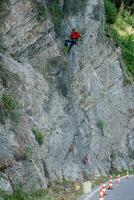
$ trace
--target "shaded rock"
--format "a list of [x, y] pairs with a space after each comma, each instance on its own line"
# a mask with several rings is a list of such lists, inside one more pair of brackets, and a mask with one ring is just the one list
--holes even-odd
[[9, 194], [12, 194], [13, 190], [9, 180], [8, 181], [8, 177], [6, 177], [6, 175], [2, 173], [0, 175], [0, 190], [5, 192]]

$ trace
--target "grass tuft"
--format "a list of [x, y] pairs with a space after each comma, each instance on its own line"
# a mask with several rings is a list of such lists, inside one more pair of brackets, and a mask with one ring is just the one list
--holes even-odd
[[100, 119], [99, 120], [97, 124], [97, 127], [102, 130], [106, 127], [106, 125], [104, 121]]
[[42, 145], [43, 144], [44, 136], [42, 132], [36, 127], [34, 127], [33, 126], [32, 131], [35, 136], [35, 138], [39, 145]]
[[16, 112], [18, 105], [18, 104], [15, 98], [12, 93], [6, 90], [5, 92], [4, 90], [4, 92], [0, 98], [0, 111], [1, 109], [0, 115], [0, 119], [1, 117], [4, 121], [4, 118], [8, 117], [13, 118], [14, 118], [17, 113]]

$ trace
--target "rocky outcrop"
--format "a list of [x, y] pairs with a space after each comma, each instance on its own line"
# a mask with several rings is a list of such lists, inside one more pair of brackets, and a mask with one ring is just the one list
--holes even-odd
[[[79, 7], [77, 13], [70, 9], [69, 5], [74, 5], [72, 1], [60, 1], [60, 7], [63, 11], [64, 16], [60, 25], [63, 30], [58, 35], [57, 30], [55, 34], [56, 23], [49, 8], [51, 1], [40, 1], [46, 16], [42, 15], [38, 9], [38, 2], [29, 0], [11, 0], [4, 4], [5, 8], [2, 13], [1, 36], [0, 71], [0, 93], [1, 99], [0, 106], [1, 110], [0, 121], [0, 169], [9, 185], [7, 189], [11, 192], [17, 185], [21, 186], [24, 190], [31, 190], [41, 188], [46, 188], [49, 182], [58, 181], [65, 179], [73, 181], [81, 179], [86, 175], [95, 176], [103, 175], [112, 169], [126, 169], [134, 167], [134, 128], [133, 126], [134, 114], [133, 86], [125, 86], [123, 82], [123, 73], [121, 67], [121, 50], [112, 44], [110, 39], [105, 37], [104, 30], [104, 9], [102, 0], [86, 0], [84, 7]], [[67, 35], [74, 25], [80, 30], [82, 37], [77, 46], [72, 47], [70, 54], [66, 54], [63, 43], [64, 41], [63, 35]], [[13, 95], [13, 101], [17, 102], [17, 106], [12, 113], [6, 114], [12, 111], [7, 109], [5, 116], [4, 109], [3, 94], [7, 92], [10, 99]], [[0, 180], [0, 189], [4, 183]]]

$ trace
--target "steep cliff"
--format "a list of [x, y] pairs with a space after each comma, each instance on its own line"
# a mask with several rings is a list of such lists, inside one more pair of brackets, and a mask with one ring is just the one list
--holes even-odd
[[[123, 80], [122, 61], [120, 49], [109, 38], [105, 37], [104, 28], [105, 24], [104, 15], [104, 8], [102, 0], [72, 1], [74, 0], [56, 1], [44, 0], [40, 1], [30, 0], [3, 0], [1, 3], [1, 24], [0, 32], [1, 42], [0, 46], [1, 50], [0, 57], [0, 164], [0, 189], [11, 192], [17, 185], [28, 191], [37, 188], [46, 188], [47, 184], [65, 179], [73, 181], [78, 179], [82, 180], [84, 175], [96, 176], [103, 175], [112, 169], [126, 169], [134, 167], [134, 90], [132, 85], [125, 86]], [[76, 27], [81, 32], [82, 37], [77, 46], [73, 46], [70, 53], [67, 55], [64, 45], [64, 39], [67, 38], [72, 27]], [[86, 164], [83, 159], [87, 160]]]

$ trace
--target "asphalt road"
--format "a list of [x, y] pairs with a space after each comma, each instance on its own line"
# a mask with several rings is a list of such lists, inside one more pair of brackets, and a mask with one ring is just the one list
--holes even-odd
[[[132, 177], [129, 177], [129, 179], [121, 179], [120, 183], [119, 184], [115, 183], [113, 183], [113, 189], [111, 190], [107, 190], [108, 194], [107, 196], [104, 196], [104, 200], [134, 200], [134, 176], [130, 176]], [[93, 198], [89, 198], [86, 200], [99, 200], [99, 192], [92, 197]]]

